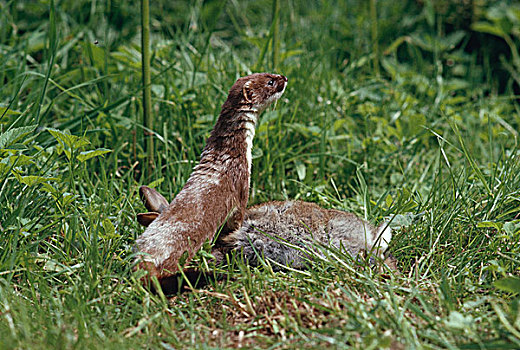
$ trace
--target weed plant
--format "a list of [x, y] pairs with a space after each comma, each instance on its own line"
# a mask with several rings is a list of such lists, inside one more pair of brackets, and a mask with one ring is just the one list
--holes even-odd
[[[254, 348], [469, 349], [511, 349], [520, 347], [520, 168], [518, 87], [520, 71], [518, 57], [520, 10], [515, 2], [480, 2], [469, 9], [452, 1], [359, 2], [355, 1], [151, 1], [151, 60], [153, 129], [143, 128], [139, 5], [133, 2], [52, 0], [44, 2], [0, 0], [0, 295], [0, 349], [59, 348], [213, 348], [241, 346]], [[390, 219], [395, 231], [390, 251], [398, 262], [399, 272], [371, 268], [335, 250], [329, 250], [306, 271], [273, 272], [270, 267], [252, 268], [239, 261], [229, 261], [226, 280], [170, 298], [146, 292], [132, 269], [134, 240], [144, 230], [135, 222], [136, 213], [144, 211], [136, 191], [141, 184], [155, 187], [170, 199], [182, 187], [198, 158], [229, 89], [237, 77], [256, 71], [274, 71], [288, 76], [289, 84], [281, 102], [261, 116], [255, 139], [250, 204], [272, 200], [301, 199], [353, 212], [375, 223]], [[150, 176], [146, 170], [145, 134], [154, 136], [155, 166]], [[473, 25], [465, 28], [453, 21], [453, 11], [472, 11]], [[204, 265], [207, 254], [200, 253], [195, 263]]]

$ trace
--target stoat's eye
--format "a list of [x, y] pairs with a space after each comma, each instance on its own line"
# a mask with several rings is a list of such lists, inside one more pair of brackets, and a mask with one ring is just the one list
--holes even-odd
[[274, 84], [274, 80], [269, 80], [267, 84], [269, 86], [273, 86]]

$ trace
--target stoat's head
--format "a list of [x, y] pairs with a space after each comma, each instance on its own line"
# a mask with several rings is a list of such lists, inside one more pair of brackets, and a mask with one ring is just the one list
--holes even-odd
[[248, 109], [260, 113], [273, 102], [280, 98], [284, 91], [287, 84], [287, 78], [282, 75], [266, 73], [257, 73], [251, 75], [239, 78], [231, 88], [227, 99], [222, 108], [224, 114], [232, 113], [236, 111]]

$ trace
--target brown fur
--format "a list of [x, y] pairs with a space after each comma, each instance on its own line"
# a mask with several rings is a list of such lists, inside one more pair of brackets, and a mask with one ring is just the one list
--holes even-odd
[[[296, 268], [305, 268], [308, 260], [312, 260], [314, 254], [321, 255], [320, 245], [324, 247], [331, 246], [345, 250], [353, 257], [367, 251], [371, 251], [378, 256], [386, 250], [392, 235], [391, 229], [384, 223], [377, 228], [354, 214], [339, 210], [321, 208], [317, 204], [300, 201], [275, 201], [256, 205], [246, 210], [244, 220], [241, 226], [215, 243], [212, 253], [215, 258], [214, 264], [219, 264], [225, 261], [225, 255], [234, 250], [240, 253], [248, 264], [255, 266], [260, 265], [262, 259], [271, 261], [274, 270], [278, 270], [285, 266]], [[191, 268], [183, 271], [190, 284], [199, 287], [214, 278], [213, 274]], [[181, 290], [182, 284], [182, 273], [161, 283], [164, 293], [174, 293]], [[151, 195], [142, 197], [146, 207], [150, 208], [146, 201], [155, 201], [162, 196], [156, 191], [148, 188], [145, 192]], [[385, 264], [395, 268], [395, 259], [386, 257]]]
[[[170, 204], [164, 210], [159, 210], [161, 201], [149, 207], [149, 210], [161, 212], [154, 221], [152, 212], [143, 220], [149, 224], [146, 231], [136, 241], [139, 251], [145, 253], [138, 267], [148, 270], [150, 278], [154, 276], [165, 281], [178, 271], [179, 265], [189, 261], [205, 241], [212, 238], [220, 226], [225, 224], [224, 231], [229, 232], [241, 226], [248, 198], [249, 184], [249, 171], [247, 141], [252, 127], [253, 133], [257, 117], [266, 107], [283, 93], [287, 80], [284, 76], [264, 73], [259, 73], [238, 79], [231, 89], [215, 126], [202, 153], [200, 162], [196, 167], [184, 187]], [[185, 255], [185, 261], [180, 260]]]

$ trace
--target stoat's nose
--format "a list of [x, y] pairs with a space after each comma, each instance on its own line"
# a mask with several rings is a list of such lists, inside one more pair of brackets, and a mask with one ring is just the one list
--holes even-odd
[[280, 92], [284, 91], [285, 88], [287, 84], [288, 79], [286, 79], [288, 78], [282, 75], [280, 75], [278, 76], [282, 79], [283, 83], [282, 85], [282, 83], [278, 84], [277, 91]]

